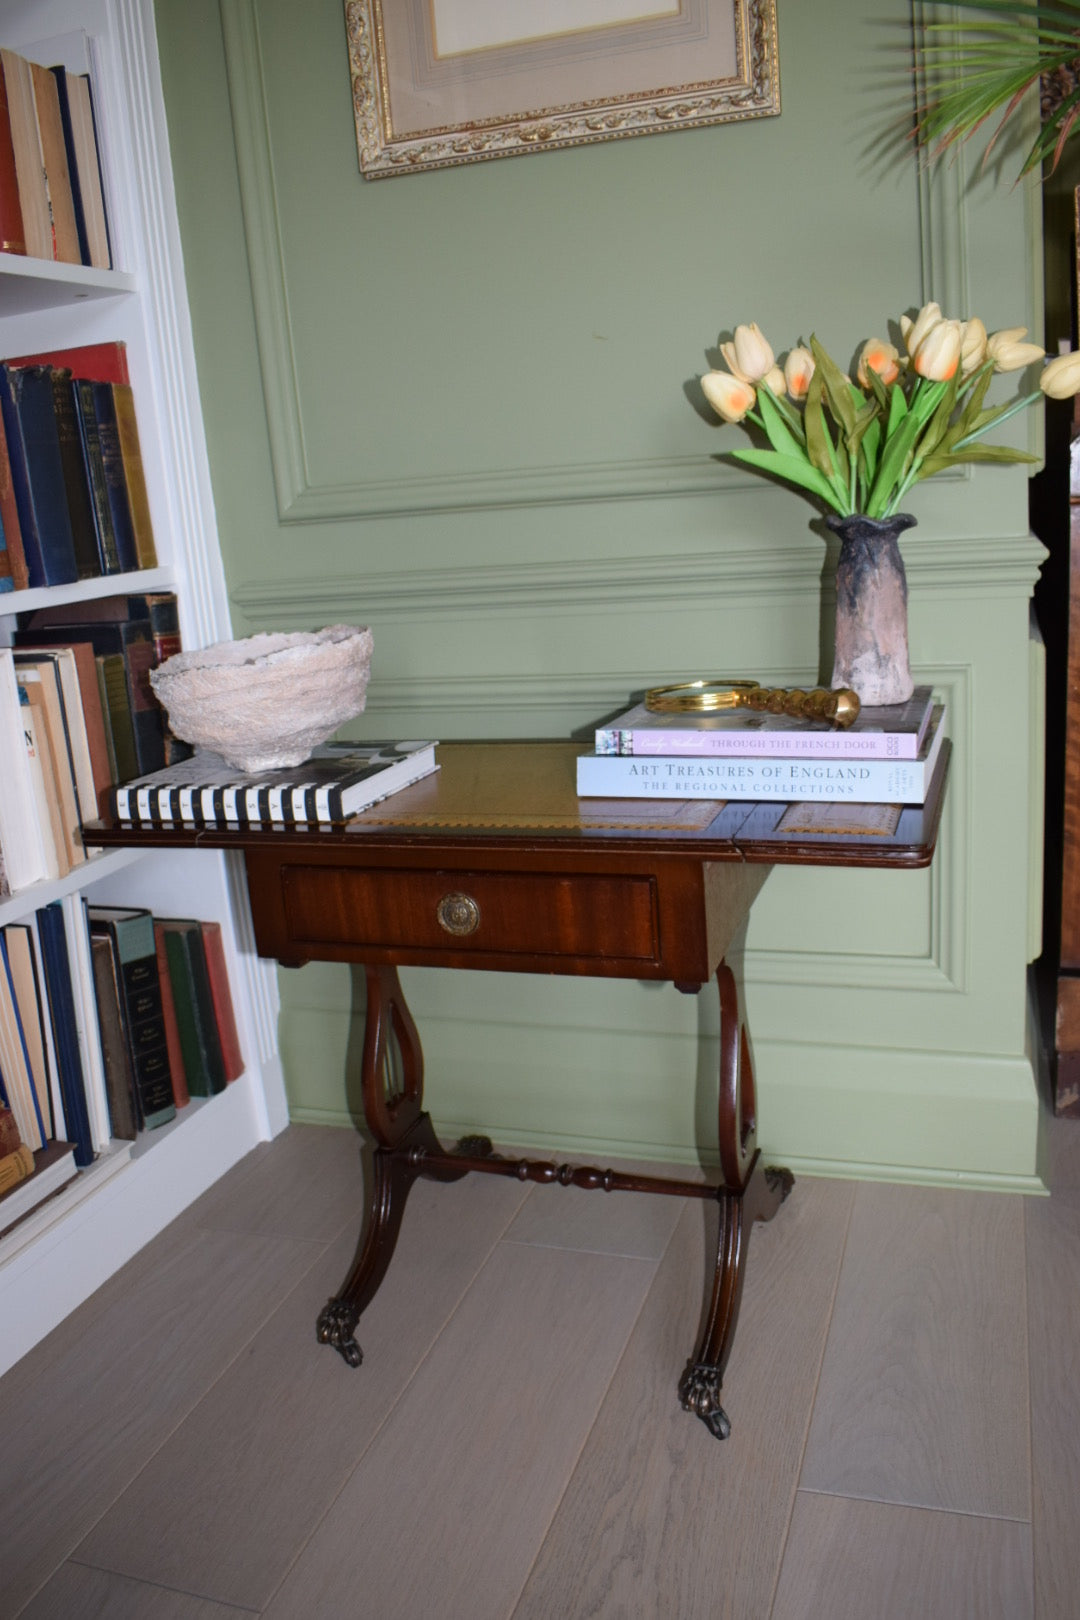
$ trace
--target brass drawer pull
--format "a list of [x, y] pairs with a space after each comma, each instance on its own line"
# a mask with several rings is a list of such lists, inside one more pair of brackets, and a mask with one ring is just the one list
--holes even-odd
[[456, 936], [464, 936], [473, 933], [480, 924], [480, 908], [476, 901], [470, 896], [462, 892], [450, 892], [439, 901], [436, 910], [437, 920], [445, 931]]

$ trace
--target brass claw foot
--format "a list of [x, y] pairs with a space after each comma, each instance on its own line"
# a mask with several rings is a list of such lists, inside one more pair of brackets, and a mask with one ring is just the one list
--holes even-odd
[[350, 1367], [359, 1367], [362, 1362], [362, 1351], [354, 1335], [360, 1312], [356, 1308], [332, 1297], [317, 1318], [317, 1338], [319, 1343], [328, 1344], [336, 1349]]
[[682, 1408], [696, 1415], [706, 1426], [714, 1437], [720, 1440], [728, 1438], [731, 1431], [731, 1423], [720, 1402], [721, 1376], [719, 1368], [701, 1363], [691, 1363], [680, 1380], [679, 1397]]

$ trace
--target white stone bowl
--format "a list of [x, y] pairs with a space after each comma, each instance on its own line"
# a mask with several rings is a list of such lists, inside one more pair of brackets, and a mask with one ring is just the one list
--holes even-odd
[[172, 732], [179, 738], [219, 755], [245, 773], [295, 765], [309, 757], [313, 749], [364, 708], [373, 644], [370, 629], [338, 625], [312, 633], [265, 633], [176, 654], [149, 673], [153, 690], [167, 711]]

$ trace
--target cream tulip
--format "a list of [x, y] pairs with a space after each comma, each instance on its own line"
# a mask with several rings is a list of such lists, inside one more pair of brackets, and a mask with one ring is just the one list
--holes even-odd
[[1044, 394], [1053, 399], [1068, 399], [1080, 392], [1080, 352], [1073, 350], [1057, 356], [1048, 362], [1039, 379], [1039, 385]]
[[744, 382], [752, 381], [743, 372], [738, 363], [734, 342], [727, 341], [720, 344], [720, 352], [724, 361], [732, 375]]
[[963, 323], [961, 343], [961, 372], [963, 379], [971, 376], [981, 367], [987, 356], [987, 333], [984, 323], [977, 317], [973, 317]]
[[779, 397], [783, 397], [786, 391], [786, 379], [784, 369], [776, 363], [761, 381], [762, 385], [767, 386], [773, 394]]
[[892, 344], [880, 339], [871, 339], [864, 344], [857, 366], [857, 381], [865, 388], [869, 386], [869, 372], [872, 371], [878, 375], [884, 385], [888, 386], [894, 382], [900, 374], [898, 349]]
[[752, 385], [742, 379], [725, 372], [714, 371], [701, 376], [701, 387], [712, 409], [727, 422], [736, 423], [741, 422], [756, 401], [756, 392]]
[[1021, 342], [1027, 332], [1027, 327], [1016, 327], [1001, 330], [990, 335], [987, 342], [987, 355], [994, 360], [995, 372], [1002, 373], [1019, 370], [1044, 357], [1045, 350], [1036, 344]]
[[812, 352], [804, 346], [797, 346], [790, 351], [784, 362], [784, 373], [787, 390], [793, 400], [802, 400], [806, 397], [816, 365]]
[[756, 323], [736, 326], [734, 333], [735, 364], [732, 368], [736, 375], [751, 383], [755, 383], [766, 377], [773, 367], [775, 360], [773, 349], [764, 337]]
[[921, 343], [931, 328], [942, 320], [942, 312], [937, 302], [929, 301], [921, 308], [913, 322], [907, 315], [901, 315], [899, 323], [909, 356], [913, 357]]
[[957, 320], [940, 320], [930, 326], [915, 350], [912, 359], [913, 368], [918, 375], [932, 381], [947, 381], [954, 375], [960, 362], [961, 346], [961, 323]]

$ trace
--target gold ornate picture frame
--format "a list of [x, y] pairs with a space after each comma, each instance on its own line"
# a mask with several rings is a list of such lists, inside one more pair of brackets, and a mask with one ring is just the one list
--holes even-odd
[[346, 0], [345, 13], [360, 170], [369, 179], [626, 137], [779, 114], [780, 96], [775, 0]]

